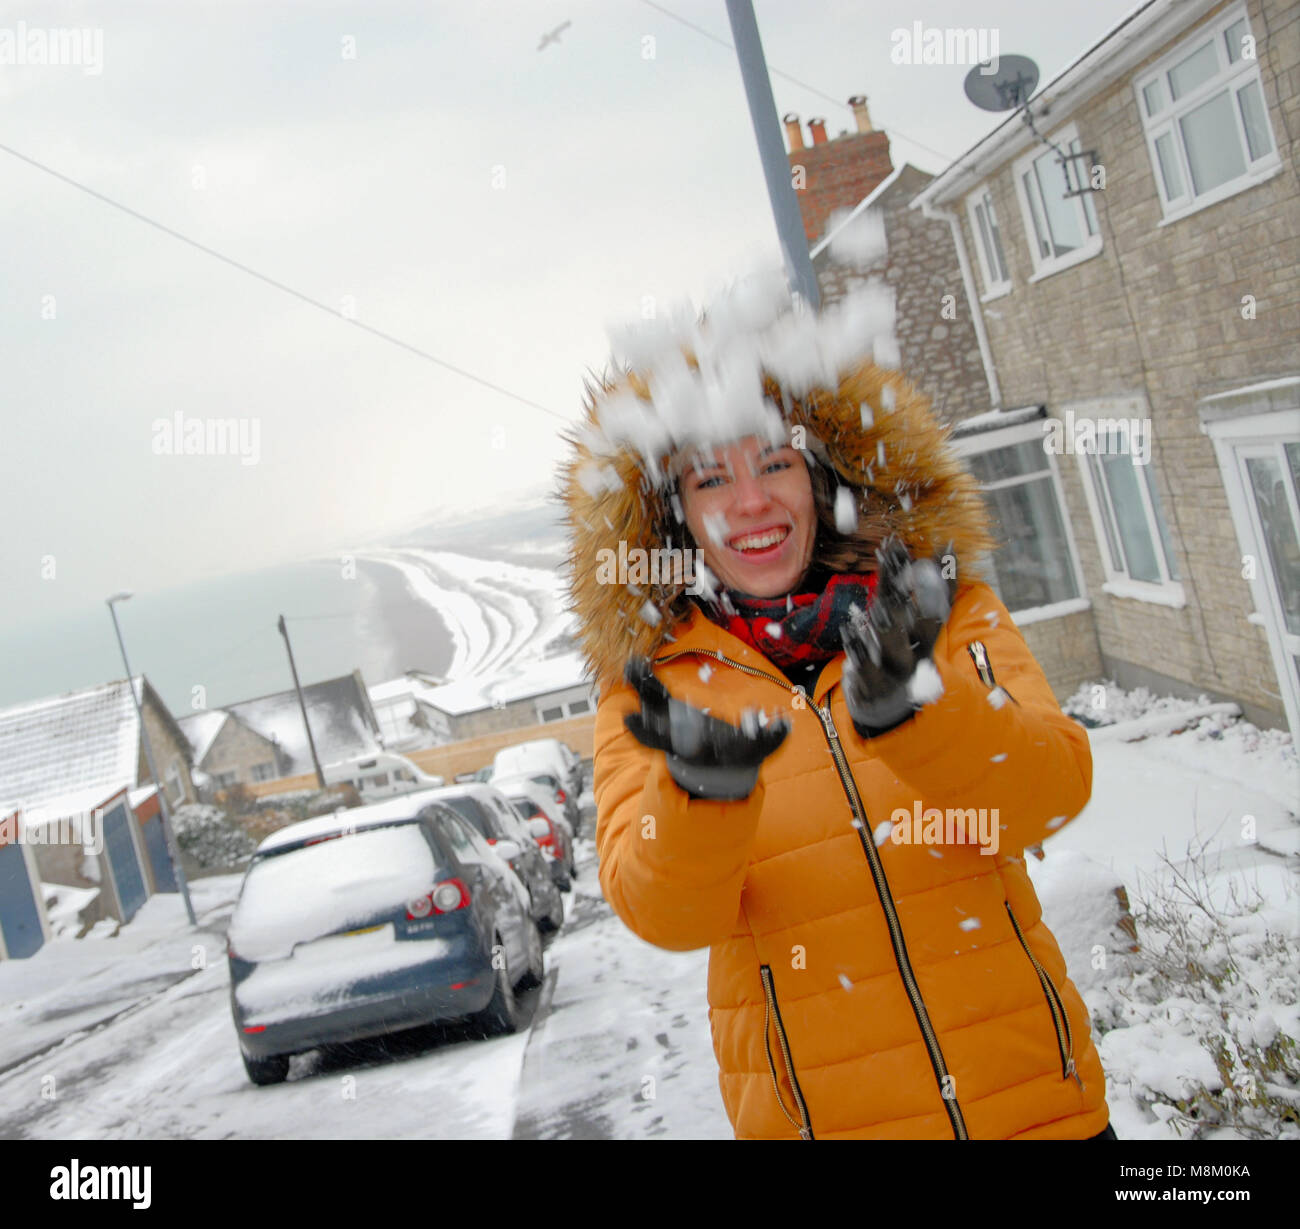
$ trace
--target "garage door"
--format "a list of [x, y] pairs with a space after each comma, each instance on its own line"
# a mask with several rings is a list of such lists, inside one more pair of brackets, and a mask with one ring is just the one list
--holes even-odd
[[123, 922], [130, 921], [147, 898], [143, 874], [129, 827], [128, 815], [125, 803], [119, 802], [104, 812], [104, 830], [105, 852], [108, 858], [117, 894]]
[[12, 843], [0, 847], [0, 932], [3, 936], [5, 950], [10, 958], [22, 958], [32, 955], [42, 946], [44, 939], [37, 902], [33, 890], [22, 848], [19, 844]]

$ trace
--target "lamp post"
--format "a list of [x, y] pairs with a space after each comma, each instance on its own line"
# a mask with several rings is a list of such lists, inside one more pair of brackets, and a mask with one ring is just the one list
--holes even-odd
[[821, 308], [820, 289], [812, 266], [797, 196], [793, 186], [764, 54], [751, 0], [725, 0], [740, 68], [790, 289], [799, 294], [815, 312]]
[[124, 591], [110, 596], [106, 602], [109, 608], [126, 672], [127, 683], [136, 709], [147, 765], [159, 799], [161, 821], [165, 840], [174, 875], [184, 901], [190, 924], [197, 927], [197, 921], [171, 827], [170, 814], [166, 794], [157, 771], [140, 699], [136, 694], [126, 651], [113, 603], [130, 599], [133, 593]]

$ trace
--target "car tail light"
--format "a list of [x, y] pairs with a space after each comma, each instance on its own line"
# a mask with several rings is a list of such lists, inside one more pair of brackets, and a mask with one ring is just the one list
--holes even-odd
[[406, 917], [408, 921], [420, 920], [434, 914], [451, 913], [470, 905], [470, 896], [467, 886], [458, 878], [452, 878], [438, 884], [427, 896], [412, 901], [407, 905]]

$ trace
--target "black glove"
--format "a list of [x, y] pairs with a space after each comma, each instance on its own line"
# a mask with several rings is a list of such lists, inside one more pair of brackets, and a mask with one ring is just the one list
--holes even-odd
[[740, 800], [754, 791], [761, 762], [781, 745], [791, 726], [782, 716], [767, 722], [761, 713], [745, 712], [740, 727], [717, 719], [686, 703], [673, 699], [644, 658], [634, 658], [625, 668], [625, 677], [641, 698], [641, 712], [625, 717], [626, 729], [644, 745], [665, 752], [669, 771], [677, 785], [696, 799]]
[[846, 700], [856, 731], [866, 739], [897, 728], [919, 709], [910, 686], [919, 664], [930, 659], [934, 644], [949, 615], [956, 590], [955, 578], [945, 579], [939, 561], [928, 559], [914, 561], [897, 538], [890, 538], [876, 554], [879, 561], [877, 589], [868, 613], [853, 608], [849, 623], [840, 628], [847, 659], [843, 676]]

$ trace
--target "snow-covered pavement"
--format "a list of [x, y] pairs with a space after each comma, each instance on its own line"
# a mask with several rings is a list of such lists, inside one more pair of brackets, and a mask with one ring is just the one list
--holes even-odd
[[[548, 983], [523, 997], [529, 1027], [516, 1036], [485, 1041], [453, 1029], [418, 1030], [341, 1053], [319, 1051], [296, 1058], [286, 1084], [256, 1089], [245, 1077], [230, 1016], [223, 936], [239, 881], [236, 875], [197, 880], [193, 886], [201, 927], [190, 931], [177, 897], [155, 897], [116, 938], [54, 941], [30, 960], [0, 962], [0, 1138], [731, 1138], [718, 1090], [705, 1001], [706, 951], [679, 953], [651, 948], [627, 929], [600, 897], [593, 843], [583, 839], [566, 924], [547, 949]], [[1215, 1081], [1193, 1002], [1144, 1002], [1137, 993], [1143, 978], [1116, 954], [1099, 970], [1092, 958], [1100, 938], [1112, 954], [1126, 951], [1097, 902], [1114, 903], [1110, 885], [1122, 878], [1138, 912], [1162, 865], [1162, 845], [1173, 862], [1187, 857], [1189, 841], [1208, 840], [1212, 889], [1257, 886], [1267, 907], [1231, 928], [1244, 945], [1235, 955], [1246, 976], [1223, 991], [1223, 1004], [1259, 1028], [1300, 1036], [1293, 966], [1300, 924], [1296, 890], [1296, 815], [1282, 803], [1295, 783], [1296, 755], [1285, 738], [1217, 718], [1181, 733], [1130, 743], [1107, 737], [1094, 743], [1094, 796], [1087, 810], [1046, 843], [1046, 858], [1029, 866], [1079, 989], [1107, 1030], [1100, 1040], [1113, 1122], [1121, 1138], [1178, 1139], [1165, 1104], [1152, 1105], [1152, 1089], [1176, 1099], [1190, 1080]], [[1250, 964], [1266, 925], [1290, 946]]]

